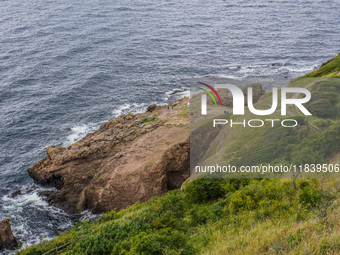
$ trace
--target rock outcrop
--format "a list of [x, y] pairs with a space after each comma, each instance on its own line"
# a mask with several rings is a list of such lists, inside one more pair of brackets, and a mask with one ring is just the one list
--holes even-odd
[[156, 110], [158, 106], [156, 104], [152, 104], [148, 106], [146, 111], [148, 112], [152, 112]]
[[125, 208], [138, 201], [143, 202], [157, 195], [162, 195], [168, 190], [178, 188], [189, 176], [189, 112], [186, 106], [189, 98], [185, 98], [174, 103], [175, 110], [168, 113], [166, 107], [150, 106], [146, 113], [134, 115], [133, 114], [123, 115], [104, 124], [96, 132], [88, 134], [85, 138], [67, 148], [59, 146], [51, 146], [46, 149], [47, 156], [27, 171], [37, 184], [56, 187], [57, 191], [47, 191], [43, 193], [51, 204], [61, 208], [68, 212], [77, 212], [88, 209], [94, 212], [104, 212], [109, 210]]
[[18, 246], [18, 242], [16, 238], [14, 236], [12, 232], [10, 222], [11, 221], [8, 217], [0, 222], [0, 250], [5, 249], [12, 249]]

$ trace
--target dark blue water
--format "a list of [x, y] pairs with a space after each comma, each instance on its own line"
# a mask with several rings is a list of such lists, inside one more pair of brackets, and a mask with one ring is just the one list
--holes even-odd
[[[188, 1], [184, 0], [166, 1], [134, 0], [94, 1], [0, 0], [0, 217], [13, 217], [13, 232], [26, 244], [36, 243], [44, 236], [52, 237], [72, 224], [73, 219], [58, 209], [50, 207], [37, 195], [38, 188], [27, 175], [27, 168], [45, 156], [44, 148], [52, 144], [60, 144], [66, 146], [98, 127], [102, 123], [126, 111], [141, 112], [147, 105], [153, 103], [165, 103], [170, 100], [168, 92], [176, 88], [189, 87], [189, 80], [194, 77], [211, 76], [221, 77], [274, 76], [296, 77], [314, 69], [323, 62], [337, 55], [340, 50], [339, 1], [332, 0], [298, 1], [294, 0], [268, 1], [261, 0], [245, 1]], [[14, 198], [8, 197], [12, 192], [20, 189], [25, 194]]]

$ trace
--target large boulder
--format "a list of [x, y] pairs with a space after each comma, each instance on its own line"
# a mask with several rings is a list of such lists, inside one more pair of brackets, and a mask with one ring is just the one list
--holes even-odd
[[146, 111], [148, 112], [152, 112], [157, 109], [157, 105], [156, 104], [152, 104], [148, 106]]
[[13, 249], [18, 246], [18, 242], [16, 238], [14, 236], [12, 232], [10, 223], [8, 222], [12, 221], [8, 218], [7, 218], [0, 222], [0, 250], [5, 249]]

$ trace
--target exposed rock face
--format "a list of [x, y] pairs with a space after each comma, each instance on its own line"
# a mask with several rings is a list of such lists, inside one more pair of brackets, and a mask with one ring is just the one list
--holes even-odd
[[[69, 212], [76, 212], [89, 209], [95, 212], [102, 212], [115, 209], [122, 209], [138, 201], [143, 202], [157, 195], [164, 194], [167, 190], [178, 188], [189, 176], [189, 117], [183, 117], [182, 109], [168, 114], [165, 107], [156, 107], [158, 112], [153, 112], [154, 119], [148, 119], [148, 113], [122, 115], [102, 125], [99, 130], [88, 135], [80, 141], [67, 148], [56, 146], [51, 146], [46, 149], [47, 157], [35, 164], [32, 168], [28, 169], [29, 175], [39, 184], [56, 187], [58, 191], [48, 191], [44, 193], [50, 203]], [[185, 98], [173, 104], [184, 110], [189, 99]]]
[[152, 104], [148, 106], [146, 111], [148, 112], [152, 112], [157, 109], [157, 105], [156, 104]]
[[18, 242], [14, 236], [11, 230], [11, 226], [8, 220], [4, 219], [6, 220], [1, 221], [0, 224], [0, 250], [5, 249], [12, 249], [18, 246]]

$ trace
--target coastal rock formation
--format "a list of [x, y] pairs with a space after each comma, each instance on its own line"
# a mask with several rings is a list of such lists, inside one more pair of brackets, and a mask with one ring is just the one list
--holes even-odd
[[51, 146], [46, 149], [47, 156], [27, 171], [37, 184], [55, 187], [57, 191], [47, 191], [43, 192], [49, 202], [54, 205], [63, 209], [68, 212], [77, 212], [88, 209], [94, 212], [104, 212], [110, 210], [124, 208], [138, 201], [143, 202], [157, 195], [161, 195], [171, 189], [179, 188], [184, 181], [189, 177], [189, 110], [186, 106], [189, 99], [185, 98], [174, 103], [175, 110], [168, 113], [166, 106], [160, 107], [151, 106], [146, 113], [135, 115], [131, 114], [123, 115], [104, 124], [96, 132], [88, 134], [85, 138], [67, 148], [59, 146]]
[[18, 242], [14, 236], [12, 232], [10, 223], [11, 219], [7, 218], [0, 222], [0, 250], [5, 249], [12, 249], [18, 246]]
[[146, 111], [148, 112], [152, 112], [156, 110], [158, 106], [156, 104], [152, 104], [148, 106]]

